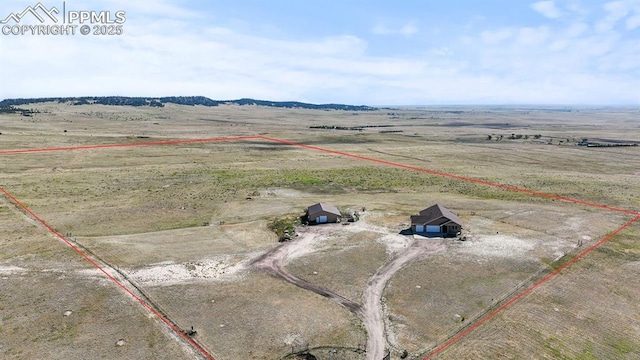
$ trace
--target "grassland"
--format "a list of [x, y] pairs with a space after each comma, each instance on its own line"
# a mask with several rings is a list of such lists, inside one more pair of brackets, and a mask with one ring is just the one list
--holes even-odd
[[[90, 265], [40, 228], [26, 221], [21, 213], [12, 210], [10, 205], [4, 200], [0, 202], [2, 238], [0, 257], [0, 353], [4, 359], [31, 359], [36, 358], [59, 359], [85, 359], [89, 353], [91, 358], [131, 358], [148, 359], [185, 357], [185, 351], [178, 343], [171, 341], [165, 331], [133, 302], [110, 284], [98, 278], [89, 278], [82, 273], [90, 269]], [[124, 346], [115, 345], [122, 338], [125, 342]]]
[[[288, 267], [294, 275], [358, 302], [371, 275], [395, 254], [377, 228], [397, 233], [408, 227], [408, 216], [433, 203], [440, 202], [461, 215], [468, 242], [447, 241], [446, 250], [409, 264], [395, 275], [383, 293], [389, 344], [396, 358], [404, 348], [417, 359], [511, 294], [554, 268], [588, 246], [630, 219], [627, 215], [360, 160], [260, 140], [0, 155], [0, 184], [57, 230], [127, 275], [182, 328], [196, 327], [198, 340], [219, 359], [282, 358], [296, 345], [356, 348], [368, 339], [358, 318], [331, 301], [244, 266], [255, 257], [277, 246], [278, 238], [268, 227], [276, 220], [300, 216], [306, 206], [322, 200], [346, 209], [366, 208], [368, 229], [336, 232], [323, 240], [321, 248], [293, 260]], [[640, 211], [639, 148], [590, 148], [567, 145], [566, 139], [594, 138], [638, 140], [637, 109], [582, 109], [568, 113], [539, 109], [399, 109], [371, 112], [320, 111], [246, 106], [138, 108], [44, 103], [35, 105], [41, 112], [32, 117], [0, 114], [0, 150], [262, 134], [335, 150]], [[123, 293], [96, 275], [80, 257], [27, 218], [5, 196], [0, 203], [0, 279], [1, 285], [0, 355], [7, 358], [81, 358], [87, 353], [118, 358], [188, 358], [190, 353]], [[639, 274], [636, 224], [442, 353], [441, 358], [636, 358], [639, 354], [637, 289], [631, 286]], [[141, 277], [168, 264], [185, 270], [185, 278]], [[311, 125], [390, 125], [384, 128], [368, 127], [361, 131], [309, 129]], [[541, 134], [543, 139], [495, 140], [497, 134]], [[379, 133], [388, 128], [402, 133]], [[122, 337], [126, 346], [114, 345]]]
[[638, 357], [638, 346], [637, 333], [640, 316], [637, 306], [638, 287], [628, 285], [637, 282], [640, 249], [638, 245], [638, 226], [625, 231], [578, 263], [568, 272], [500, 314], [496, 320], [479, 329], [442, 354], [443, 359], [468, 358], [509, 357], [515, 354], [523, 358], [528, 356], [549, 359], [634, 359]]

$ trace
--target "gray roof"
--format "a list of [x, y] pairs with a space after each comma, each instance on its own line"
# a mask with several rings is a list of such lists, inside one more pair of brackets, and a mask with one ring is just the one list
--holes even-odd
[[414, 224], [420, 224], [418, 225], [427, 224], [440, 225], [450, 221], [462, 226], [462, 223], [458, 217], [452, 212], [448, 209], [438, 204], [436, 204], [419, 212], [419, 215], [415, 215], [411, 216], [411, 223]]
[[326, 212], [334, 214], [340, 216], [341, 214], [339, 210], [336, 207], [332, 206], [322, 203], [318, 203], [308, 207], [308, 214], [311, 215], [321, 212]]

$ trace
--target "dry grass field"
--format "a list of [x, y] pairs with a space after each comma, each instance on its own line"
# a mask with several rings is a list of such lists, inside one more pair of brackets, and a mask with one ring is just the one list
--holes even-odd
[[[262, 135], [413, 166], [640, 212], [640, 147], [593, 148], [574, 145], [582, 138], [604, 141], [640, 142], [639, 110], [634, 108], [573, 109], [449, 107], [386, 109], [370, 112], [329, 111], [240, 106], [211, 107], [167, 105], [161, 108], [43, 103], [23, 106], [41, 111], [32, 117], [0, 113], [0, 186], [92, 257], [136, 285], [148, 301], [182, 329], [195, 328], [195, 339], [217, 359], [280, 359], [308, 345], [317, 359], [372, 359], [372, 353], [362, 354], [373, 324], [382, 324], [383, 345], [397, 360], [406, 349], [407, 358], [418, 359], [633, 218], [630, 214], [561, 201], [260, 139], [167, 145], [2, 154], [2, 150], [69, 147], [103, 144]], [[201, 358], [197, 352], [90, 264], [21, 210], [9, 197], [1, 195], [0, 210], [0, 357], [11, 359], [137, 358], [160, 359]], [[640, 309], [637, 279], [640, 275], [640, 225], [636, 223], [436, 355], [443, 359], [513, 358], [630, 359], [640, 358]], [[322, 201], [355, 211], [367, 207], [361, 222], [299, 228], [300, 237], [281, 245], [269, 226], [273, 220], [302, 215], [306, 206]], [[400, 233], [409, 227], [409, 215], [438, 202], [461, 216], [466, 241], [421, 238]], [[281, 247], [290, 246], [284, 266], [292, 276], [363, 307], [356, 311], [269, 274], [252, 265], [259, 257]], [[309, 129], [318, 126], [362, 126], [362, 130]], [[382, 304], [377, 312], [373, 296]], [[371, 288], [382, 285], [379, 295]]]
[[[0, 206], [2, 237], [0, 256], [0, 353], [4, 359], [45, 359], [128, 358], [147, 359], [193, 357], [192, 351], [182, 346], [152, 318], [143, 311], [127, 296], [101, 278], [88, 277], [84, 274], [93, 267], [41, 228], [36, 226], [13, 208], [8, 202], [2, 199]], [[124, 346], [118, 346], [117, 342], [122, 339], [126, 340]]]

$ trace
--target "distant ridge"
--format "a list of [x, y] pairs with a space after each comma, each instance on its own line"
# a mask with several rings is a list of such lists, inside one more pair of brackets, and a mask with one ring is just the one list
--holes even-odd
[[329, 104], [315, 104], [293, 101], [288, 101], [282, 102], [250, 99], [246, 98], [235, 100], [215, 100], [202, 96], [184, 96], [162, 97], [134, 97], [112, 96], [90, 97], [63, 97], [41, 98], [27, 98], [7, 99], [0, 101], [0, 108], [5, 107], [22, 105], [36, 103], [50, 102], [69, 103], [72, 105], [83, 105], [96, 104], [118, 106], [139, 106], [162, 107], [168, 103], [192, 106], [196, 105], [207, 106], [217, 106], [221, 104], [254, 105], [272, 107], [328, 110], [365, 111], [372, 111], [378, 108], [361, 105]]

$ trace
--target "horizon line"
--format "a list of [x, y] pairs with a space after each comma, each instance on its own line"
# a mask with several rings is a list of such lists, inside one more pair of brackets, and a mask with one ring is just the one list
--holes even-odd
[[217, 99], [204, 95], [173, 95], [151, 96], [111, 95], [81, 95], [79, 96], [50, 96], [28, 97], [8, 97], [0, 100], [0, 102], [11, 100], [32, 100], [72, 98], [106, 98], [111, 97], [156, 99], [172, 97], [202, 97], [219, 102], [229, 102], [241, 100], [249, 100], [273, 102], [296, 102], [314, 105], [337, 105], [364, 106], [384, 108], [395, 107], [444, 107], [448, 106], [455, 107], [468, 107], [472, 106], [483, 107], [542, 107], [587, 108], [591, 107], [622, 108], [640, 108], [640, 103], [543, 103], [533, 102], [529, 103], [525, 102], [488, 103], [460, 102], [442, 102], [411, 104], [372, 104], [349, 102], [333, 101], [324, 102], [320, 101], [304, 100], [283, 100], [261, 99], [249, 97], [240, 97], [236, 99]]

